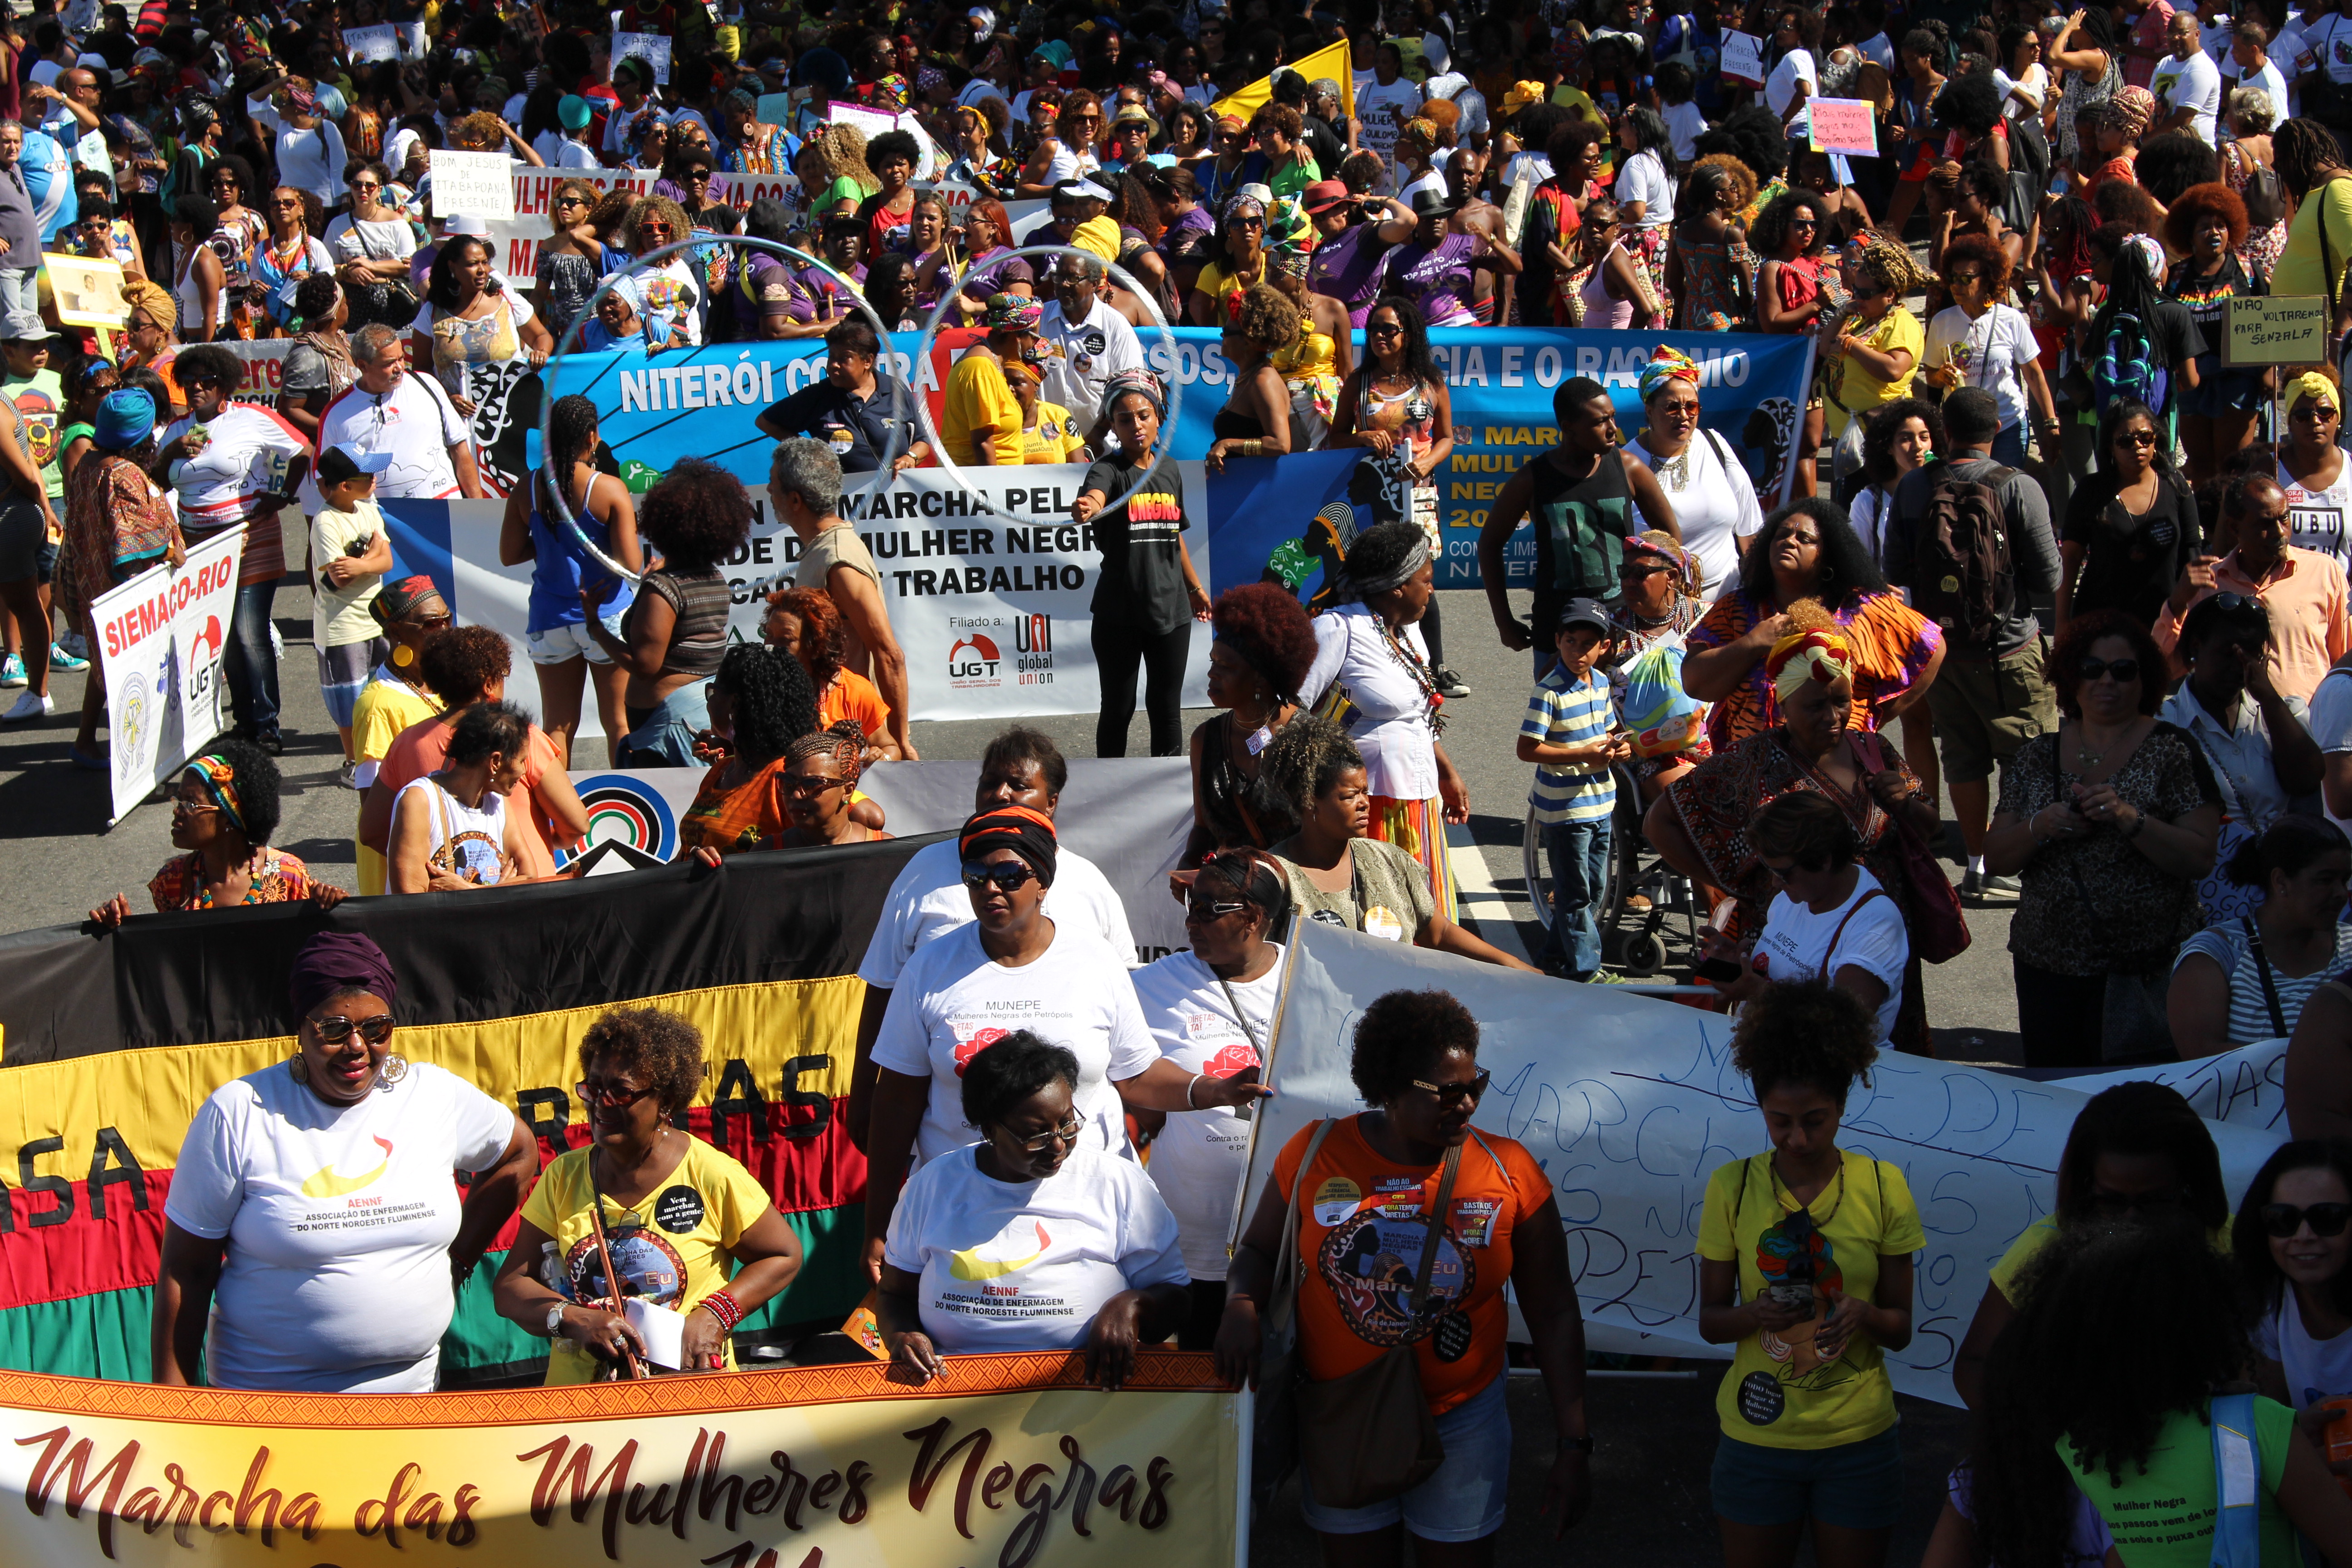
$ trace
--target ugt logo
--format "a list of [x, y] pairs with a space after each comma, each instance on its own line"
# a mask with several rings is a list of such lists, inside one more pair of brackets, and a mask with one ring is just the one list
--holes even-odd
[[952, 644], [948, 659], [948, 676], [952, 680], [995, 679], [1001, 657], [996, 643], [984, 635], [976, 631]]

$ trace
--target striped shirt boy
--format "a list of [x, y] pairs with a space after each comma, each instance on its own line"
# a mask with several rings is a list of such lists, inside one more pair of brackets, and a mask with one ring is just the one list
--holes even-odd
[[[1613, 716], [1609, 682], [1597, 668], [1578, 679], [1557, 664], [1533, 688], [1519, 733], [1543, 743], [1571, 745], [1593, 742], [1607, 736]], [[1606, 819], [1612, 813], [1616, 788], [1613, 773], [1605, 763], [1598, 761], [1559, 768], [1538, 766], [1529, 799], [1537, 822], [1546, 824]]]

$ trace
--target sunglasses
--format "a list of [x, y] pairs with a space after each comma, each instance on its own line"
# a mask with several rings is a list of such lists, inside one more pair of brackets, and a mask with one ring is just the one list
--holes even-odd
[[1851, 290], [1852, 298], [1858, 301], [1864, 301], [1877, 299], [1883, 296], [1886, 290], [1875, 288], [1857, 287]]
[[1947, 280], [1950, 288], [1956, 289], [1965, 287], [1973, 287], [1981, 283], [1983, 279], [1981, 274], [1955, 274]]
[[1250, 906], [1243, 900], [1223, 900], [1203, 902], [1196, 899], [1187, 901], [1188, 919], [1205, 921], [1244, 910]]
[[216, 375], [187, 374], [184, 373], [179, 378], [182, 385], [188, 388], [199, 388], [216, 387], [224, 384], [223, 378]]
[[1455, 1106], [1465, 1100], [1475, 1101], [1482, 1099], [1491, 1081], [1491, 1069], [1481, 1069], [1475, 1079], [1466, 1082], [1458, 1082], [1438, 1085], [1416, 1079], [1411, 1081], [1412, 1087], [1428, 1091], [1436, 1097], [1442, 1108]]
[[2144, 447], [2153, 448], [2157, 444], [2157, 436], [2152, 430], [2119, 431], [2114, 439], [2117, 446], [2127, 445], [2137, 447]]
[[963, 866], [961, 879], [966, 889], [976, 891], [992, 883], [999, 890], [1009, 894], [1018, 889], [1035, 877], [1034, 869], [1024, 862], [1018, 860], [990, 865], [968, 862]]
[[1263, 217], [1244, 216], [1234, 219], [1234, 226], [1246, 229], [1263, 229], [1265, 226]]
[[1377, 323], [1367, 328], [1368, 337], [1403, 336], [1404, 330], [1400, 323]]
[[2085, 656], [2078, 667], [2081, 679], [2087, 682], [2095, 681], [2105, 676], [2110, 677], [2116, 684], [2130, 684], [2138, 681], [2141, 668], [2138, 659], [2128, 658], [2108, 660]]
[[395, 1022], [388, 1013], [356, 1022], [344, 1016], [331, 1015], [312, 1021], [312, 1026], [320, 1040], [329, 1044], [342, 1044], [356, 1031], [367, 1044], [381, 1044], [392, 1036]]
[[2265, 1204], [2259, 1213], [2264, 1233], [2273, 1238], [2284, 1239], [2294, 1237], [2306, 1222], [2315, 1237], [2333, 1237], [2343, 1234], [2348, 1223], [2352, 1223], [2352, 1204], [2329, 1202], [2301, 1207], [2281, 1203]]
[[1056, 1142], [1074, 1145], [1083, 1131], [1085, 1125], [1083, 1119], [1075, 1114], [1045, 1134], [1020, 1141], [1019, 1146], [1027, 1152], [1039, 1154]]
[[379, 190], [383, 187], [380, 181], [369, 180], [365, 181], [352, 181], [349, 188], [356, 192], [368, 192]]
[[639, 230], [641, 237], [667, 236], [673, 232], [672, 227], [665, 223], [655, 221], [647, 221], [640, 224]]
[[584, 1104], [596, 1105], [611, 1110], [624, 1109], [654, 1093], [655, 1089], [650, 1086], [631, 1090], [616, 1084], [602, 1080], [588, 1079], [575, 1083], [574, 1093]]
[[779, 786], [786, 795], [798, 799], [813, 799], [837, 786], [845, 787], [846, 781], [836, 778], [828, 778], [818, 775], [797, 775], [784, 777], [779, 781]]

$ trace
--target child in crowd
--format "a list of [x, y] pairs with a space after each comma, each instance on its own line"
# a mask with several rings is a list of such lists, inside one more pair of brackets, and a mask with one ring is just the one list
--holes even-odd
[[356, 764], [352, 748], [354, 706], [373, 666], [386, 654], [371, 606], [394, 563], [386, 526], [373, 497], [376, 477], [394, 460], [392, 452], [366, 452], [347, 442], [326, 448], [317, 462], [317, 481], [325, 507], [310, 518], [310, 552], [314, 576], [313, 633], [322, 696], [343, 748], [341, 783], [351, 787]]
[[1542, 832], [1552, 879], [1552, 921], [1538, 963], [1548, 973], [1581, 982], [1594, 980], [1601, 963], [1599, 908], [1605, 890], [1616, 785], [1610, 765], [1632, 756], [1631, 739], [1612, 730], [1613, 709], [1608, 679], [1595, 668], [1612, 644], [1609, 613], [1597, 600], [1570, 598], [1560, 613], [1554, 635], [1559, 662], [1534, 684], [1517, 749], [1520, 761], [1538, 764], [1529, 801]]

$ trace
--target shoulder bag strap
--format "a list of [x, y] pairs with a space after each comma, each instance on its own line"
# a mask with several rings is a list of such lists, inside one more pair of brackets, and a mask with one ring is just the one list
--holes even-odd
[[2262, 1459], [2251, 1394], [2238, 1393], [2211, 1396], [2209, 1410], [2217, 1508], [2210, 1562], [2213, 1568], [2256, 1568], [2262, 1560], [2260, 1519]]
[[2275, 982], [2258, 928], [2251, 917], [2242, 915], [2238, 919], [2245, 935], [2260, 977], [2265, 1002], [2274, 1036], [2284, 1037], [2290, 1033], [2284, 1014]]
[[1462, 1145], [1452, 1146], [1446, 1154], [1436, 1196], [1429, 1215], [1421, 1259], [1409, 1305], [1409, 1323], [1418, 1326], [1423, 1310], [1433, 1265], [1444, 1230], [1444, 1217], [1461, 1163]]
[[1268, 1325], [1277, 1331], [1286, 1327], [1294, 1311], [1300, 1274], [1297, 1243], [1302, 1196], [1318, 1153], [1339, 1118], [1325, 1118], [1313, 1135], [1297, 1171], [1288, 1205], [1275, 1279], [1265, 1313]]
[[1834, 930], [1831, 942], [1825, 950], [1822, 979], [1833, 983], [1836, 966], [1834, 961], [1845, 930], [1854, 917], [1874, 899], [1885, 896], [1882, 889], [1874, 888], [1868, 890], [1850, 907]]
[[[1230, 984], [1220, 974], [1218, 982], [1236, 1021], [1259, 1058], [1262, 1067], [1266, 1059], [1265, 1049], [1247, 1018]], [[1297, 1206], [1295, 1194], [1292, 1208]]]

